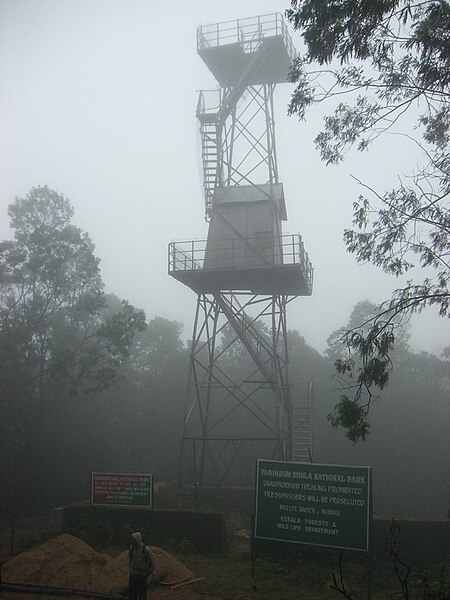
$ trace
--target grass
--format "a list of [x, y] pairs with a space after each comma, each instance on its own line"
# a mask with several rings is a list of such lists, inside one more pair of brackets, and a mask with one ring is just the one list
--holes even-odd
[[[316, 552], [317, 549], [277, 559], [266, 556], [255, 560], [253, 577], [248, 540], [234, 538], [226, 553], [220, 555], [214, 554], [182, 553], [175, 551], [174, 554], [199, 577], [205, 577], [205, 582], [201, 584], [202, 593], [226, 600], [335, 600], [349, 598], [353, 600], [366, 600], [368, 596], [368, 566], [365, 559], [345, 556], [342, 565], [343, 580], [348, 596], [332, 589], [334, 572], [339, 587], [341, 585], [340, 576], [339, 552], [335, 551]], [[427, 573], [429, 586], [425, 589], [424, 585], [425, 579], [412, 571], [409, 581], [409, 600], [443, 600], [450, 597], [449, 588], [449, 567], [436, 568]], [[371, 600], [400, 600], [406, 597], [401, 592], [401, 587], [392, 565], [374, 561]]]
[[[332, 589], [334, 573], [338, 586], [342, 585], [340, 578], [339, 551], [309, 547], [300, 547], [292, 554], [282, 557], [261, 556], [255, 562], [252, 569], [249, 538], [245, 536], [245, 532], [249, 533], [249, 519], [235, 514], [226, 521], [227, 537], [227, 551], [222, 554], [206, 554], [193, 551], [188, 539], [161, 546], [171, 553], [192, 570], [195, 576], [205, 579], [200, 582], [189, 587], [197, 592], [196, 597], [208, 596], [225, 600], [336, 600], [341, 599], [364, 600], [368, 599], [368, 574], [367, 563], [364, 557], [351, 558], [346, 553], [342, 566], [343, 580], [348, 596]], [[374, 562], [371, 600], [389, 600], [406, 598], [400, 593], [401, 587], [391, 564]], [[411, 589], [410, 600], [442, 600], [446, 595], [427, 595]], [[102, 550], [117, 555], [117, 549], [103, 547]]]
[[[318, 559], [299, 555], [281, 560], [273, 560], [268, 557], [261, 557], [255, 560], [253, 577], [249, 548], [240, 542], [232, 545], [226, 553], [219, 555], [190, 553], [176, 555], [199, 577], [206, 577], [202, 587], [203, 592], [211, 594], [220, 592], [225, 600], [332, 600], [345, 597], [329, 587], [333, 584], [332, 572], [339, 578], [339, 567], [336, 555]], [[364, 564], [352, 563], [344, 567], [344, 581], [354, 600], [365, 600], [367, 596], [367, 569]], [[383, 565], [375, 569], [371, 600], [386, 600], [394, 590], [398, 591], [390, 567]]]

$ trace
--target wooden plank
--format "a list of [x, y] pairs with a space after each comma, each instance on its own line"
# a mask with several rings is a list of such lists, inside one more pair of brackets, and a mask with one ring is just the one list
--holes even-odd
[[192, 576], [189, 576], [182, 579], [175, 581], [170, 582], [164, 581], [157, 582], [159, 583], [159, 584], [171, 587], [172, 586], [176, 585], [181, 584], [188, 581], [192, 579]]
[[199, 577], [201, 578], [190, 578], [186, 581], [182, 582], [179, 582], [175, 584], [170, 587], [170, 590], [177, 589], [177, 588], [192, 584], [193, 583], [201, 581], [205, 579], [204, 577]]

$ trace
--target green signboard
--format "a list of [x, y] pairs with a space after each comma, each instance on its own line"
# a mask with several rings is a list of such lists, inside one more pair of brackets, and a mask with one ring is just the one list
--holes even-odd
[[257, 460], [255, 504], [255, 537], [260, 538], [363, 551], [369, 552], [369, 544], [371, 520], [371, 467], [327, 465], [265, 460]]
[[91, 502], [92, 506], [125, 506], [137, 508], [152, 508], [153, 504], [153, 475], [147, 474], [100, 473], [92, 473], [91, 484]]

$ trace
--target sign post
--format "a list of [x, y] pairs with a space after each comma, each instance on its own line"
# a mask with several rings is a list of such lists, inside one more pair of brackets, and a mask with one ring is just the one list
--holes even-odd
[[308, 544], [367, 552], [369, 551], [371, 511], [370, 493], [371, 477], [371, 467], [360, 467], [287, 462], [283, 461], [257, 460], [257, 467], [255, 513], [255, 537], [259, 538]]
[[103, 473], [93, 472], [91, 479], [91, 506], [115, 506], [137, 508], [153, 508], [153, 475], [149, 474], [132, 474], [110, 473]]
[[346, 550], [359, 551], [365, 554], [368, 560], [368, 600], [371, 596], [372, 565], [371, 548], [372, 510], [371, 467], [331, 465], [268, 460], [258, 459], [256, 466], [254, 537], [275, 541], [300, 543]]

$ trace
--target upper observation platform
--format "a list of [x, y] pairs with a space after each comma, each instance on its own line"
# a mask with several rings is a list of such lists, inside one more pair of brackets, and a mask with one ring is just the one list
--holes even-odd
[[213, 293], [232, 290], [234, 292], [299, 296], [308, 296], [312, 294], [313, 269], [300, 236], [296, 234], [286, 234], [277, 237], [237, 238], [215, 240], [212, 246], [209, 240], [198, 240], [175, 242], [169, 243], [169, 274], [198, 293]]
[[256, 67], [252, 69], [246, 85], [273, 84], [287, 82], [288, 75], [292, 61], [297, 55], [284, 20], [281, 14], [274, 13], [208, 25], [198, 26], [197, 31], [197, 51], [221, 86], [225, 88], [236, 86], [258, 53], [264, 53], [264, 60], [260, 60]]

